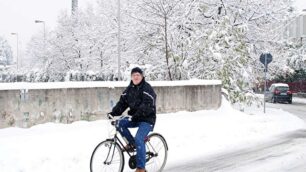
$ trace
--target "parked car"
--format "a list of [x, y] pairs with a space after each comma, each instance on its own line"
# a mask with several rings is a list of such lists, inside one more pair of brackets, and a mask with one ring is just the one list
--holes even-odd
[[282, 102], [289, 102], [287, 103], [292, 104], [292, 93], [289, 89], [289, 88], [288, 84], [280, 83], [275, 83], [271, 85], [269, 89], [266, 93], [266, 96], [265, 101], [270, 101], [271, 103]]

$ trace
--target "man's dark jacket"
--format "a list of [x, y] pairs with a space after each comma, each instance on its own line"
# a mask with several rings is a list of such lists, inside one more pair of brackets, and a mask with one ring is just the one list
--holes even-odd
[[128, 112], [129, 115], [132, 116], [132, 121], [135, 122], [146, 122], [154, 125], [156, 120], [156, 95], [153, 89], [150, 84], [145, 81], [145, 77], [138, 85], [134, 85], [132, 81], [122, 94], [119, 101], [116, 105], [112, 110], [112, 115], [117, 116], [121, 115], [129, 106], [130, 110]]

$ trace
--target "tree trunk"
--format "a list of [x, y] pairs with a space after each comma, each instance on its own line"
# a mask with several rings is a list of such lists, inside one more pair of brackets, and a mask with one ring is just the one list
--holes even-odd
[[103, 53], [104, 52], [100, 51], [100, 64], [101, 70], [103, 67]]
[[167, 18], [166, 16], [164, 17], [165, 23], [164, 29], [165, 35], [165, 51], [166, 61], [168, 70], [168, 74], [171, 81], [172, 79], [169, 63], [169, 57], [168, 46], [167, 31]]

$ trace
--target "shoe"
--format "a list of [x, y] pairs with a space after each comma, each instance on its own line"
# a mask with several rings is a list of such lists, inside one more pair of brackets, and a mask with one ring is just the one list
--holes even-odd
[[131, 144], [126, 144], [128, 145], [124, 146], [123, 151], [132, 152], [136, 151], [135, 150], [135, 146]]
[[135, 172], [147, 172], [145, 169], [137, 168]]

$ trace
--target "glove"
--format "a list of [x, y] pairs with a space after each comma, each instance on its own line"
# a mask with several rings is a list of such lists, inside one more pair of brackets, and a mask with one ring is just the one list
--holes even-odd
[[127, 111], [128, 115], [132, 116], [138, 111], [136, 110], [128, 110], [128, 113]]
[[107, 118], [109, 119], [113, 119], [115, 115], [114, 114], [113, 112], [109, 112], [108, 114], [107, 112]]

